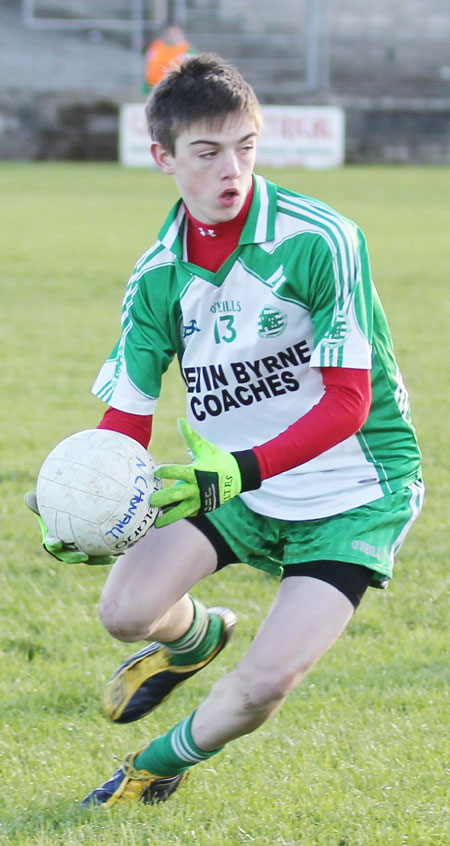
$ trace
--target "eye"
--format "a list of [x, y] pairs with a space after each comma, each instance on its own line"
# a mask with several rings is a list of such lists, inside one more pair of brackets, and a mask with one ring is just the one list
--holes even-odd
[[210, 150], [206, 150], [199, 153], [199, 157], [202, 159], [211, 159], [217, 156], [217, 151], [214, 149]]

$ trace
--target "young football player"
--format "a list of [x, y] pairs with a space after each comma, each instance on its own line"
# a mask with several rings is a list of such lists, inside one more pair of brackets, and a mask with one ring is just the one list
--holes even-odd
[[[104, 698], [105, 713], [116, 723], [129, 723], [154, 711], [180, 684], [209, 664], [227, 644], [236, 623], [235, 614], [226, 608], [206, 608], [188, 592], [199, 580], [234, 562], [243, 562], [281, 578], [272, 609], [235, 669], [214, 685], [206, 699], [165, 734], [128, 756], [110, 779], [87, 795], [82, 804], [108, 807], [121, 800], [163, 801], [178, 787], [191, 767], [218, 754], [227, 743], [256, 729], [269, 718], [344, 630], [368, 587], [386, 587], [392, 575], [394, 557], [421, 508], [423, 496], [419, 451], [410, 416], [408, 397], [394, 355], [389, 327], [372, 281], [364, 236], [356, 224], [323, 203], [280, 187], [253, 173], [261, 115], [255, 94], [236, 69], [211, 54], [201, 54], [170, 72], [151, 94], [146, 109], [154, 159], [159, 169], [176, 180], [181, 197], [164, 223], [157, 240], [138, 261], [125, 291], [121, 337], [99, 374], [92, 390], [109, 406], [99, 426], [123, 432], [147, 447], [163, 374], [177, 355], [186, 387], [186, 418], [178, 423], [193, 462], [159, 467], [157, 475], [178, 483], [153, 494], [151, 502], [161, 508], [156, 527], [117, 560], [109, 573], [100, 602], [100, 618], [111, 635], [120, 640], [149, 642], [120, 667], [108, 683]], [[45, 546], [61, 558], [72, 553], [52, 538]]]

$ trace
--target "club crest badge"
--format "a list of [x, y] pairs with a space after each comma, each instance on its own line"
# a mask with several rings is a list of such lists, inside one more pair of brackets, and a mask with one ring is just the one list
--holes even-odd
[[343, 345], [350, 332], [349, 321], [345, 315], [340, 314], [337, 317], [331, 327], [324, 335], [324, 344], [329, 348], [339, 347]]
[[258, 335], [263, 338], [269, 338], [276, 337], [282, 334], [287, 326], [288, 320], [287, 314], [283, 311], [270, 306], [265, 306], [261, 311], [258, 318]]

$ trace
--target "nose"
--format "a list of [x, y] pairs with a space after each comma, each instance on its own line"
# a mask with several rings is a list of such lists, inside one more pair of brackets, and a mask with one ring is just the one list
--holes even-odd
[[234, 150], [229, 150], [231, 151], [226, 151], [222, 162], [221, 175], [221, 179], [233, 179], [238, 178], [241, 172], [238, 157]]

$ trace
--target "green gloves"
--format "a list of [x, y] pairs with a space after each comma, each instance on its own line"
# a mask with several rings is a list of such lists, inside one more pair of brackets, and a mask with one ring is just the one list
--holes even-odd
[[42, 539], [42, 545], [47, 552], [61, 562], [69, 564], [80, 563], [84, 563], [88, 565], [107, 565], [112, 564], [115, 560], [115, 556], [91, 556], [78, 550], [74, 546], [66, 544], [60, 539], [49, 535], [48, 530], [39, 512], [35, 493], [31, 491], [25, 495], [25, 504], [36, 517], [41, 531]]
[[[150, 500], [152, 506], [167, 509], [156, 519], [155, 526], [159, 528], [168, 525], [179, 519], [214, 510], [243, 491], [259, 486], [261, 482], [259, 467], [255, 474], [257, 464], [256, 456], [251, 450], [235, 453], [226, 452], [202, 437], [193, 429], [185, 419], [181, 418], [178, 422], [180, 431], [193, 457], [193, 462], [189, 465], [162, 465], [157, 468], [157, 475], [161, 478], [178, 480], [177, 484], [153, 493]], [[250, 484], [244, 487], [242, 456], [246, 457], [245, 464], [251, 463], [252, 477]]]

